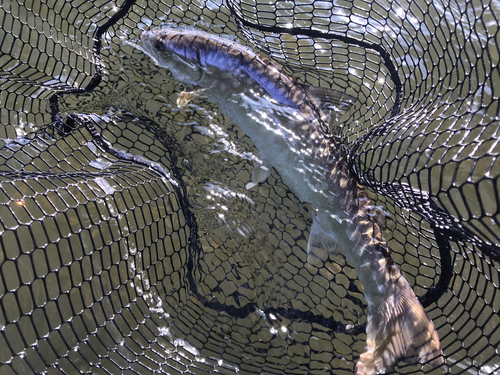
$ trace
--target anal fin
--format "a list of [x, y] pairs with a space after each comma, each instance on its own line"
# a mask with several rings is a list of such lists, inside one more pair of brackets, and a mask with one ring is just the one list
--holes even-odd
[[327, 260], [330, 254], [337, 254], [340, 252], [340, 248], [334, 237], [323, 230], [316, 218], [313, 218], [313, 224], [312, 224], [307, 247], [307, 261], [309, 265], [318, 266], [322, 266]]

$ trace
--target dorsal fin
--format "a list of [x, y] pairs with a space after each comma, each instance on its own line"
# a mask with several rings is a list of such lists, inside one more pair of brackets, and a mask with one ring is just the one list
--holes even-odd
[[342, 114], [346, 112], [356, 103], [356, 99], [350, 95], [340, 91], [321, 87], [305, 85], [304, 87], [310, 99], [322, 113], [324, 117], [323, 119], [326, 123], [330, 123], [333, 116], [338, 118], [342, 116]]

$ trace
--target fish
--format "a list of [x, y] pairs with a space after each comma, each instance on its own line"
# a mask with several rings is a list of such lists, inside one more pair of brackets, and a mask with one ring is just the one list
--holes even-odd
[[410, 285], [392, 258], [366, 190], [357, 180], [347, 164], [343, 143], [330, 130], [332, 119], [338, 118], [355, 103], [355, 98], [345, 93], [325, 88], [307, 86], [300, 83], [271, 60], [232, 40], [197, 30], [174, 28], [159, 28], [142, 32], [141, 48], [158, 66], [168, 69], [175, 79], [194, 88], [180, 94], [178, 103], [183, 106], [199, 94], [214, 104], [249, 136], [262, 155], [279, 173], [285, 183], [301, 201], [309, 203], [315, 207], [310, 239], [326, 238], [331, 252], [342, 251], [349, 263], [353, 265], [364, 288], [364, 295], [367, 303], [366, 348], [355, 365], [355, 374], [369, 375], [387, 371], [399, 361], [428, 363], [444, 371], [444, 363], [438, 333]]

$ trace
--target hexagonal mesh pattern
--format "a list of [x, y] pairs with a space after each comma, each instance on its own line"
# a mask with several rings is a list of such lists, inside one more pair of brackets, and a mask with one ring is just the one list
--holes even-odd
[[[9, 1], [0, 4], [0, 123], [0, 373], [5, 374], [114, 374], [185, 373], [350, 374], [365, 346], [366, 301], [354, 268], [340, 255], [307, 252], [312, 206], [297, 199], [275, 170], [257, 189], [246, 189], [258, 150], [241, 129], [203, 98], [180, 110], [175, 101], [184, 87], [133, 46], [143, 30], [164, 25], [186, 26], [231, 37], [270, 57], [301, 83], [342, 90], [358, 100], [334, 130], [343, 139], [351, 169], [369, 190], [373, 201], [389, 214], [385, 236], [397, 262], [436, 326], [450, 374], [498, 372], [500, 285], [499, 111], [500, 57], [499, 6], [496, 2], [416, 1], [407, 2], [241, 1]], [[397, 364], [394, 373], [427, 373], [426, 366]]]

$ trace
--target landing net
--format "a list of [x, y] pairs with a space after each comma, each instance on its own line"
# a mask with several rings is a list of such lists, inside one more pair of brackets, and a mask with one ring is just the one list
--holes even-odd
[[[311, 226], [311, 206], [298, 200], [275, 170], [258, 188], [246, 189], [258, 151], [240, 129], [205, 101], [181, 110], [174, 104], [183, 87], [134, 46], [143, 30], [161, 26], [186, 26], [230, 37], [271, 58], [303, 84], [332, 88], [352, 95], [358, 102], [335, 128], [345, 145], [351, 168], [361, 183], [369, 187], [374, 204], [387, 213], [385, 235], [394, 257], [436, 326], [450, 374], [489, 374], [500, 370], [499, 342], [500, 332], [500, 203], [499, 114], [500, 60], [499, 3], [495, 1], [264, 1], [34, 1], [4, 0], [0, 4], [0, 374], [184, 374], [222, 373], [227, 374], [351, 374], [365, 346], [366, 302], [354, 268], [340, 255], [317, 254], [317, 259], [307, 259], [307, 242]], [[398, 363], [395, 373], [422, 373], [427, 367]]]

